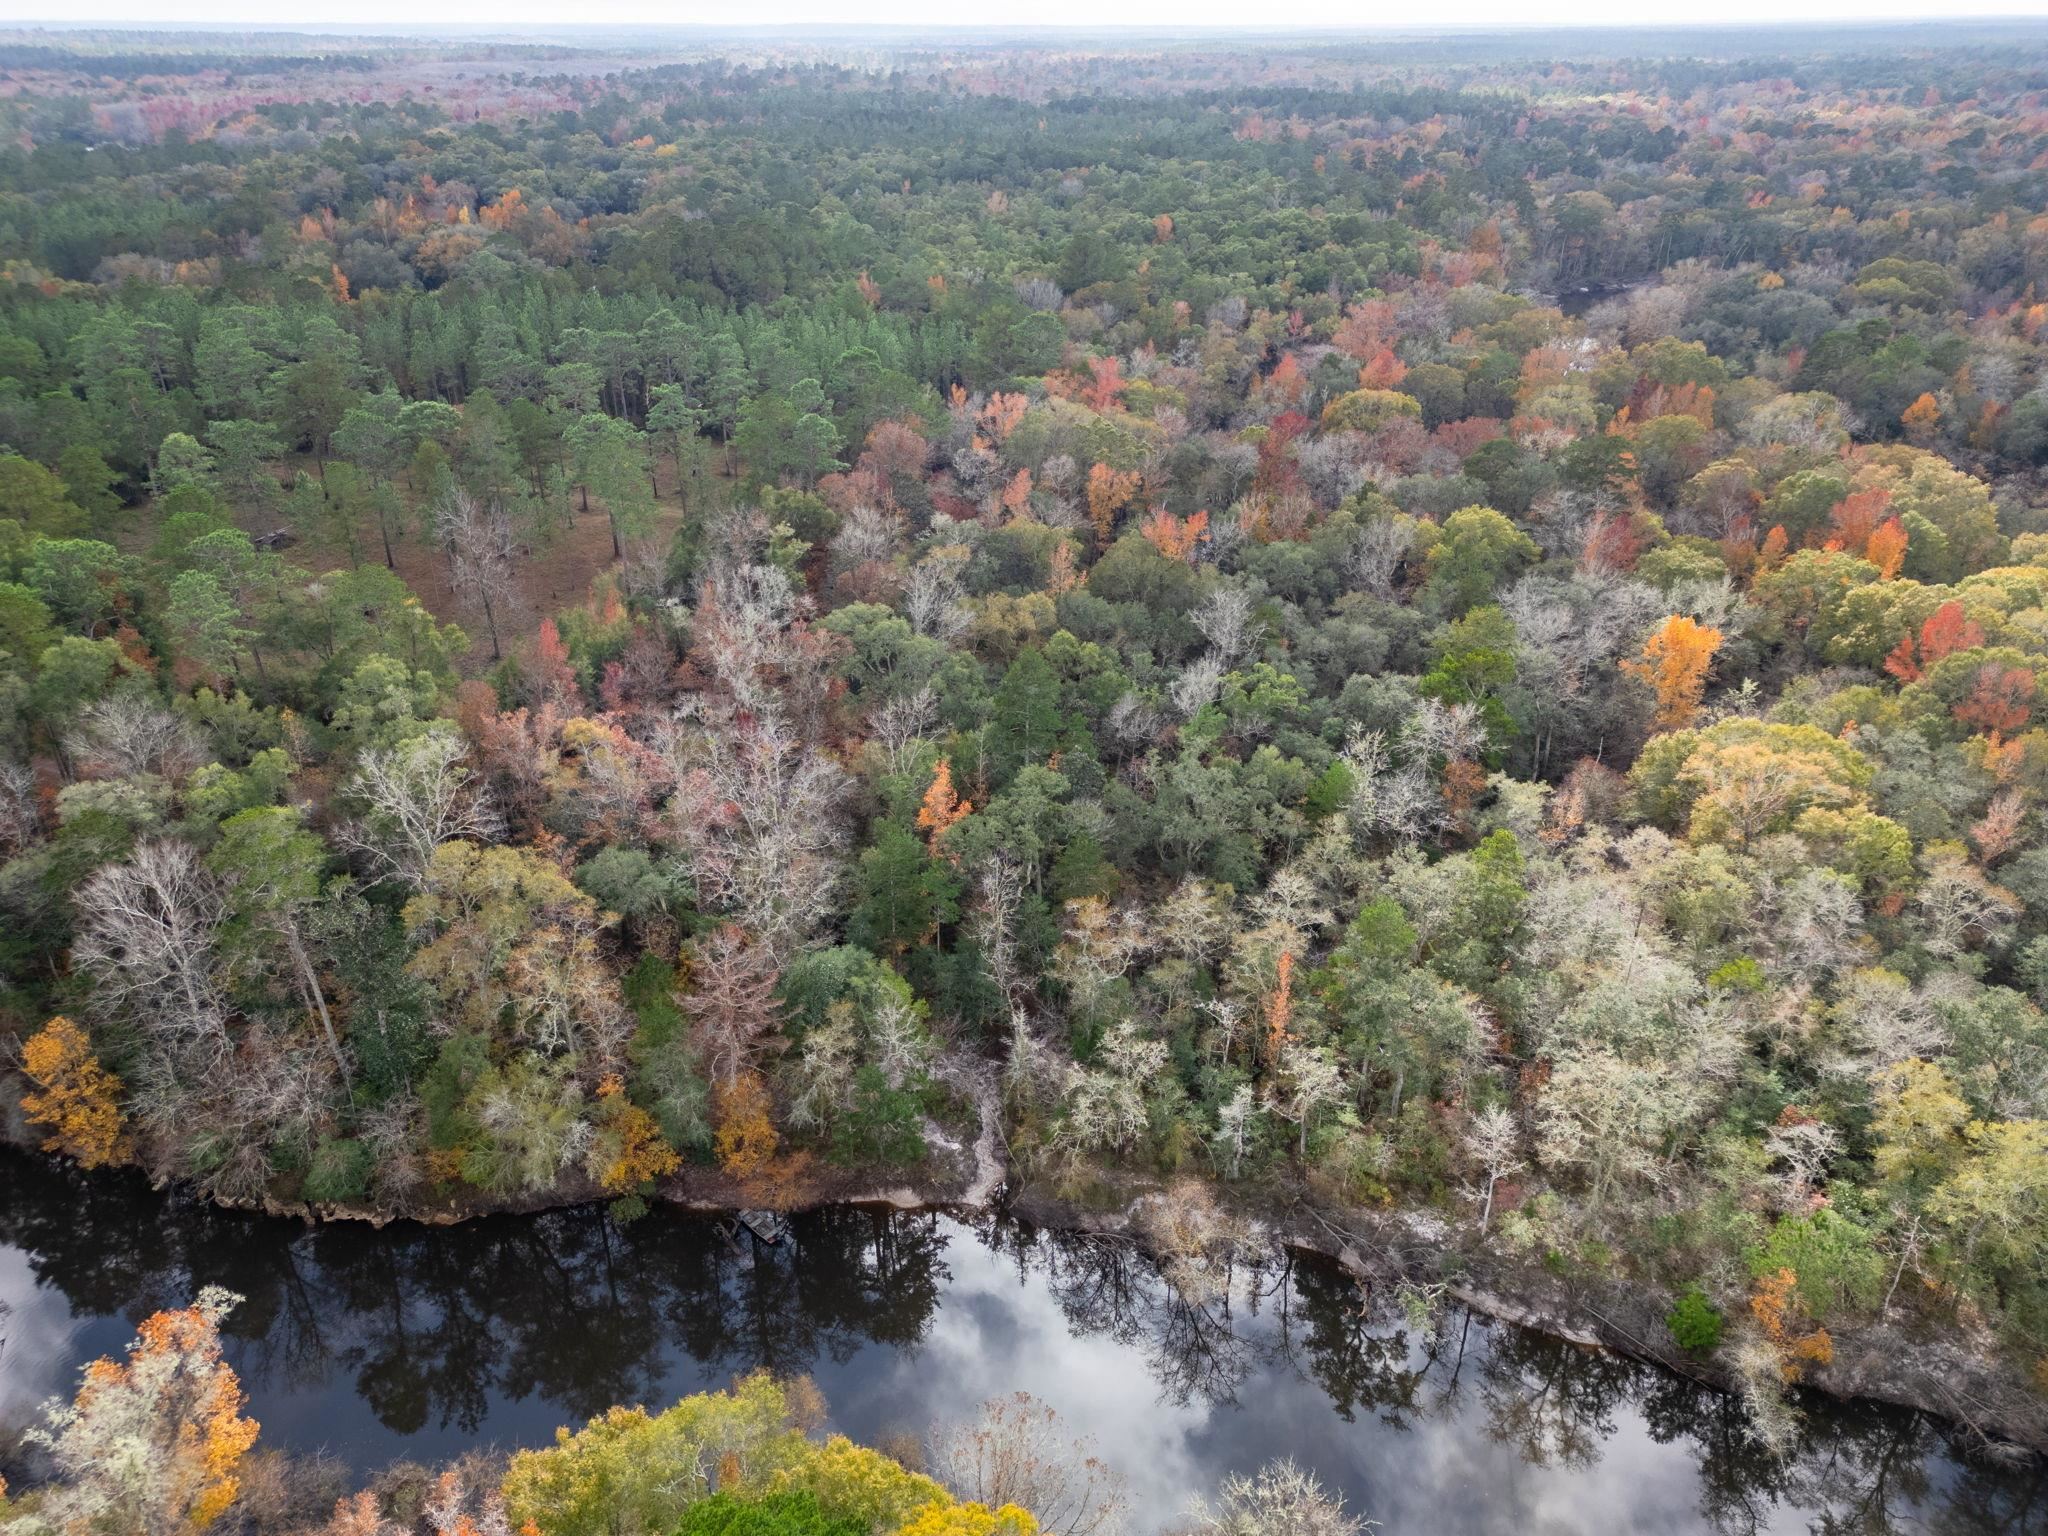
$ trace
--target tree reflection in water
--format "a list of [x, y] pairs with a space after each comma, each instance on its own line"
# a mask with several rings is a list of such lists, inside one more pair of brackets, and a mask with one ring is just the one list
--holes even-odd
[[[1741, 1536], [1786, 1528], [1873, 1536], [1909, 1529], [1947, 1536], [2042, 1529], [2048, 1506], [2039, 1464], [2014, 1470], [1967, 1459], [1949, 1433], [1910, 1413], [1814, 1402], [1796, 1454], [1775, 1462], [1750, 1444], [1735, 1403], [1682, 1378], [1451, 1310], [1422, 1332], [1387, 1298], [1367, 1295], [1329, 1264], [1293, 1257], [1242, 1269], [1224, 1298], [1198, 1306], [1174, 1294], [1126, 1241], [1041, 1232], [984, 1212], [969, 1220], [846, 1208], [803, 1215], [775, 1251], [727, 1241], [713, 1222], [661, 1211], [622, 1229], [595, 1207], [432, 1229], [300, 1224], [224, 1214], [142, 1185], [8, 1154], [0, 1166], [0, 1243], [81, 1322], [78, 1356], [120, 1347], [132, 1322], [213, 1282], [247, 1297], [228, 1322], [234, 1357], [272, 1445], [327, 1445], [361, 1464], [488, 1439], [531, 1442], [616, 1403], [660, 1403], [755, 1367], [823, 1374], [856, 1413], [907, 1415], [929, 1399], [917, 1363], [942, 1306], [1049, 1307], [1062, 1358], [1097, 1370], [1149, 1372], [1160, 1422], [1172, 1424], [1188, 1476], [1213, 1480], [1251, 1454], [1292, 1450], [1376, 1515], [1405, 1509], [1428, 1530], [1565, 1530], [1491, 1494], [1481, 1504], [1451, 1482], [1481, 1480], [1586, 1498], [1637, 1475], [1604, 1459], [1674, 1448], [1657, 1475], [1693, 1472], [1697, 1530]], [[1113, 1463], [1123, 1434], [1138, 1456], [1137, 1426], [1108, 1422], [1088, 1427]], [[1011, 1388], [993, 1358], [980, 1397]], [[958, 1290], [954, 1266], [974, 1272], [980, 1289]]]

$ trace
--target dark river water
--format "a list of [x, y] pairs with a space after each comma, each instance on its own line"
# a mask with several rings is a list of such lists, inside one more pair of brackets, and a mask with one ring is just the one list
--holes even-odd
[[41, 1160], [0, 1152], [0, 1446], [53, 1394], [70, 1392], [83, 1361], [123, 1348], [138, 1318], [217, 1282], [247, 1297], [229, 1321], [230, 1348], [267, 1446], [329, 1451], [365, 1471], [403, 1457], [428, 1463], [480, 1443], [531, 1445], [618, 1402], [658, 1406], [759, 1366], [815, 1377], [841, 1430], [870, 1443], [968, 1414], [987, 1397], [1022, 1389], [1048, 1402], [1128, 1478], [1142, 1531], [1166, 1524], [1227, 1473], [1292, 1454], [1391, 1536], [1581, 1536], [1598, 1532], [2048, 1532], [2048, 1481], [2039, 1465], [1988, 1466], [1935, 1424], [1909, 1413], [1810, 1401], [1797, 1453], [1772, 1463], [1746, 1445], [1734, 1404], [1679, 1377], [1453, 1310], [1420, 1331], [1389, 1300], [1376, 1305], [1330, 1265], [1295, 1258], [1246, 1276], [1227, 1306], [1186, 1307], [1122, 1244], [1041, 1233], [999, 1218], [844, 1209], [803, 1216], [777, 1250], [734, 1249], [713, 1222], [660, 1210], [622, 1229], [593, 1208], [442, 1228], [302, 1224], [216, 1212], [124, 1177], [86, 1176]]

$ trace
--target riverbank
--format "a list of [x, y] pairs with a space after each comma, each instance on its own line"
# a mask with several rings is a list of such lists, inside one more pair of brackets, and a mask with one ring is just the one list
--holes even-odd
[[[1579, 1345], [1645, 1361], [1720, 1391], [1734, 1390], [1733, 1374], [1712, 1357], [1698, 1358], [1677, 1348], [1663, 1322], [1673, 1299], [1658, 1289], [1611, 1275], [1566, 1273], [1510, 1256], [1482, 1242], [1475, 1224], [1448, 1221], [1436, 1212], [1338, 1210], [1294, 1187], [1262, 1189], [1260, 1204], [1216, 1190], [1259, 1245], [1314, 1253], [1332, 1260], [1362, 1286], [1440, 1295], [1488, 1316]], [[1940, 1334], [1879, 1323], [1835, 1330], [1833, 1360], [1807, 1369], [1802, 1385], [1845, 1401], [1864, 1399], [1912, 1409], [1964, 1427], [1987, 1445], [2048, 1455], [2048, 1395], [1995, 1353], [1993, 1340], [1954, 1329]], [[794, 1210], [853, 1204], [898, 1209], [981, 1209], [1000, 1202], [1011, 1215], [1039, 1228], [1119, 1237], [1144, 1246], [1138, 1214], [1164, 1190], [1157, 1180], [1124, 1175], [1085, 1204], [1038, 1182], [1015, 1183], [1003, 1150], [999, 1105], [991, 1088], [974, 1093], [978, 1121], [972, 1141], [935, 1126], [927, 1130], [936, 1155], [901, 1177], [881, 1180], [857, 1170], [822, 1168], [807, 1182]], [[343, 1203], [213, 1201], [216, 1205], [299, 1221], [452, 1226], [482, 1217], [599, 1204], [606, 1196], [592, 1181], [577, 1179], [531, 1195], [497, 1198], [474, 1191], [400, 1211]], [[758, 1203], [741, 1184], [715, 1169], [691, 1167], [660, 1182], [655, 1199], [697, 1214], [728, 1214]], [[7, 1094], [0, 1106], [0, 1134], [17, 1147], [38, 1145]]]
[[[1363, 1286], [1439, 1294], [1481, 1314], [1584, 1347], [1597, 1348], [1655, 1365], [1723, 1393], [1737, 1390], [1733, 1372], [1716, 1357], [1692, 1355], [1675, 1345], [1665, 1321], [1674, 1298], [1660, 1289], [1609, 1275], [1564, 1273], [1487, 1248], [1473, 1223], [1449, 1223], [1435, 1212], [1337, 1212], [1303, 1198], [1279, 1211], [1250, 1212], [1276, 1244], [1331, 1259]], [[1939, 1336], [1882, 1322], [1834, 1330], [1832, 1361], [1806, 1367], [1800, 1385], [1846, 1402], [1865, 1400], [1911, 1409], [1962, 1427], [1995, 1453], [2048, 1455], [2048, 1398], [2028, 1377], [1998, 1356], [1990, 1334]], [[1011, 1213], [1038, 1225], [1133, 1236], [1132, 1204], [1115, 1213], [1085, 1209], [1041, 1187], [1026, 1185], [1010, 1198]]]

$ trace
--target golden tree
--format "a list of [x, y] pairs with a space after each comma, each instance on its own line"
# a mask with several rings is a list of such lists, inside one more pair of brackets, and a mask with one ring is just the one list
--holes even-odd
[[42, 1144], [43, 1150], [67, 1154], [88, 1168], [127, 1160], [129, 1154], [118, 1103], [120, 1081], [98, 1062], [86, 1033], [66, 1018], [56, 1016], [24, 1044], [23, 1069], [38, 1091], [25, 1094], [21, 1103], [27, 1116], [52, 1131]]
[[608, 1073], [599, 1084], [597, 1105], [598, 1129], [592, 1143], [590, 1165], [606, 1192], [620, 1195], [642, 1184], [674, 1172], [682, 1160], [666, 1141], [652, 1115], [628, 1098], [621, 1077]]
[[772, 1121], [770, 1096], [759, 1075], [749, 1072], [713, 1088], [714, 1141], [719, 1163], [725, 1171], [743, 1182], [754, 1180], [767, 1171], [779, 1147], [780, 1137]]
[[1624, 661], [1623, 668], [1649, 685], [1656, 695], [1655, 726], [1665, 730], [1681, 729], [1689, 722], [1701, 702], [1708, 668], [1723, 642], [1722, 632], [1684, 615], [1671, 615], [1646, 641], [1640, 658]]

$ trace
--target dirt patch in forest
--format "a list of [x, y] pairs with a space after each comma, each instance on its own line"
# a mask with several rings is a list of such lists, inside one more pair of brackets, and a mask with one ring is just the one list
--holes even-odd
[[[497, 616], [502, 652], [513, 656], [534, 635], [541, 619], [583, 601], [597, 575], [617, 568], [609, 519], [596, 501], [586, 513], [578, 496], [565, 526], [559, 523], [545, 544], [522, 552], [515, 564], [515, 591], [509, 608]], [[467, 675], [493, 666], [489, 627], [481, 607], [455, 592], [446, 553], [421, 527], [419, 511], [409, 506], [407, 532], [394, 542], [392, 568], [438, 622], [460, 624], [471, 643], [458, 666]], [[349, 568], [351, 552], [341, 540], [301, 540], [278, 509], [244, 503], [232, 508], [233, 522], [254, 540], [282, 532], [293, 540], [278, 551], [289, 564], [317, 573]], [[104, 536], [125, 554], [146, 558], [157, 540], [161, 525], [153, 497], [147, 496], [118, 513], [116, 525]], [[664, 460], [654, 528], [645, 545], [656, 560], [663, 558], [688, 515], [671, 489], [673, 473]], [[373, 516], [365, 516], [356, 530], [356, 549], [361, 563], [383, 563], [383, 545]], [[317, 477], [318, 467], [310, 455], [292, 455], [275, 466], [282, 488], [302, 472]]]
[[[609, 519], [595, 501], [587, 513], [576, 500], [566, 526], [558, 525], [544, 545], [522, 552], [515, 564], [514, 600], [496, 616], [502, 652], [514, 655], [536, 631], [541, 619], [584, 600], [595, 577], [617, 567]], [[457, 593], [452, 583], [450, 562], [440, 545], [420, 531], [416, 516], [406, 534], [393, 544], [393, 569], [438, 622], [460, 624], [471, 643], [459, 666], [466, 673], [482, 672], [493, 664], [490, 629], [481, 606]], [[352, 563], [346, 547], [305, 540], [282, 550], [285, 559], [315, 573], [346, 568]], [[655, 527], [647, 546], [659, 556], [665, 553], [687, 515], [673, 495], [659, 498]], [[237, 511], [236, 524], [256, 538], [285, 526], [275, 512], [245, 507]], [[373, 517], [365, 517], [355, 533], [362, 561], [382, 563], [382, 543]]]

